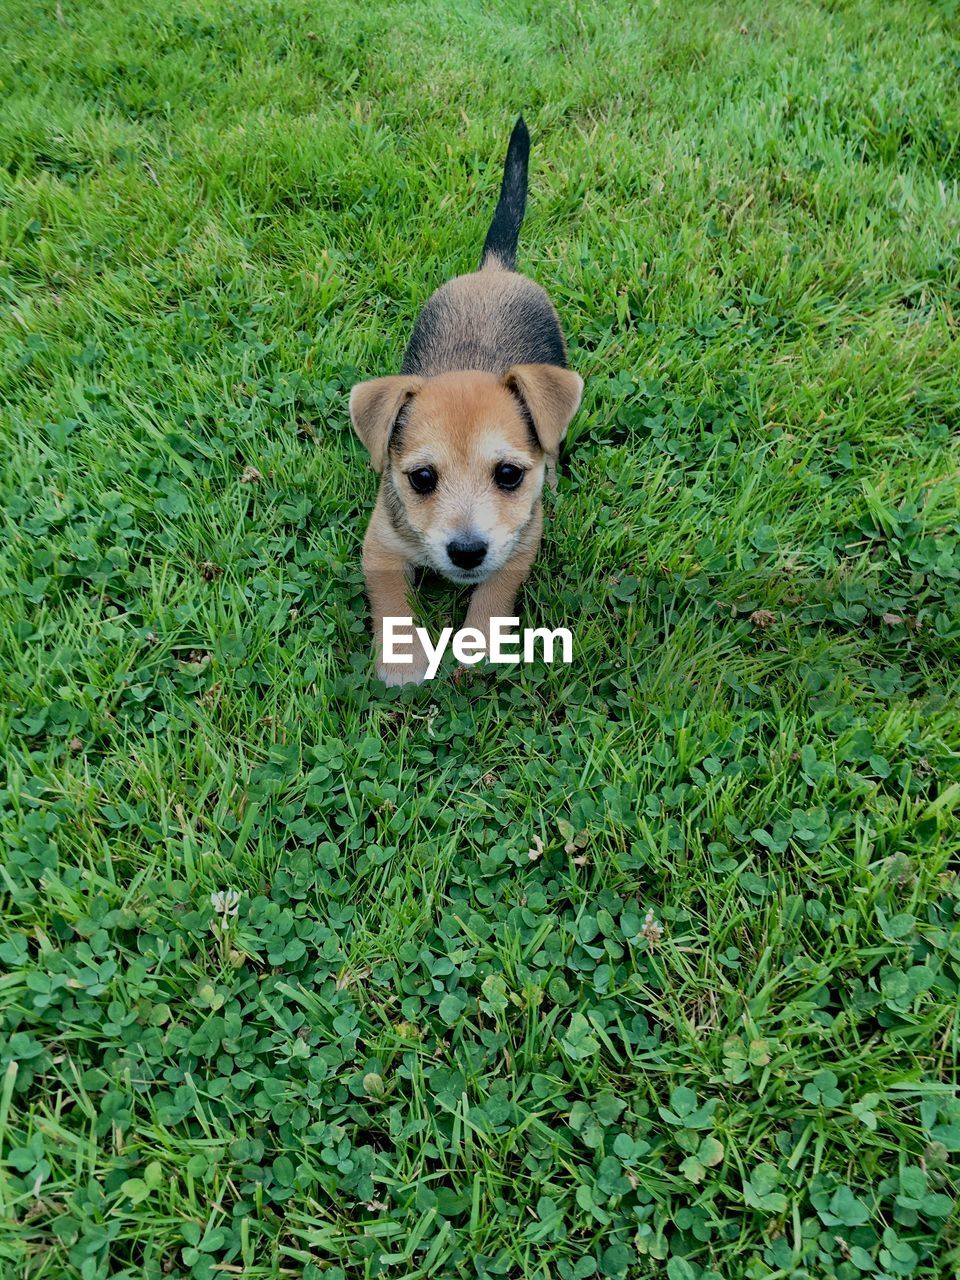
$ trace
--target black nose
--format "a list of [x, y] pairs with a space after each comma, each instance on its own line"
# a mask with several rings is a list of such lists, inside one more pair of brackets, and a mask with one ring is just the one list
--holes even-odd
[[468, 539], [466, 540], [452, 540], [447, 545], [447, 553], [451, 562], [457, 567], [467, 570], [476, 568], [482, 563], [487, 553], [488, 543], [478, 539]]

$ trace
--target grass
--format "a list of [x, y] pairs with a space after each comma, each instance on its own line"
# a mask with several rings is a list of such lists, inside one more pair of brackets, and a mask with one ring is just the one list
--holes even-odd
[[[7, 2], [0, 73], [0, 415], [3, 433], [0, 658], [4, 755], [0, 1063], [0, 1276], [33, 1280], [182, 1277], [660, 1277], [668, 1280], [945, 1278], [957, 1274], [960, 765], [960, 389], [960, 48], [956, 3], [373, 3]], [[534, 134], [531, 201], [519, 261], [555, 298], [586, 384], [523, 619], [574, 625], [575, 663], [388, 692], [372, 678], [358, 550], [375, 485], [345, 410], [353, 381], [396, 370], [417, 307], [441, 281], [475, 264], [495, 198], [507, 132], [522, 108]], [[436, 586], [423, 603], [434, 625], [464, 604]]]

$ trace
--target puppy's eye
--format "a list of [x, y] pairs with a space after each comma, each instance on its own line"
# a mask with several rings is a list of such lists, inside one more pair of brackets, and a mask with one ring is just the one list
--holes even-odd
[[411, 485], [417, 493], [426, 495], [432, 493], [437, 487], [437, 474], [433, 467], [426, 466], [414, 470], [408, 473], [408, 478]]
[[503, 490], [513, 490], [519, 487], [525, 474], [524, 469], [514, 464], [506, 463], [501, 463], [496, 466], [494, 473], [494, 479], [497, 486]]

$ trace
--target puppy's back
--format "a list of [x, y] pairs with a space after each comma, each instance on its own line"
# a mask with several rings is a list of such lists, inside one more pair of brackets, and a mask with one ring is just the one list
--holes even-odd
[[513, 364], [542, 363], [566, 367], [566, 349], [557, 315], [547, 293], [530, 279], [502, 267], [491, 257], [480, 271], [451, 279], [432, 295], [419, 315], [400, 372], [426, 377], [458, 370], [479, 370], [501, 375]]

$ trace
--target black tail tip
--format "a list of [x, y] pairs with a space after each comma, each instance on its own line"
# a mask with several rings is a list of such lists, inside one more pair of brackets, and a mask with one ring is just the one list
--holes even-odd
[[525, 211], [527, 191], [527, 175], [530, 141], [526, 124], [521, 114], [516, 121], [511, 134], [505, 159], [499, 199], [486, 238], [480, 264], [481, 269], [493, 258], [502, 269], [514, 270], [518, 238]]

